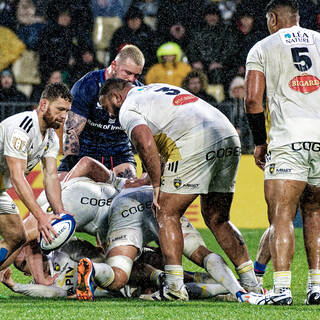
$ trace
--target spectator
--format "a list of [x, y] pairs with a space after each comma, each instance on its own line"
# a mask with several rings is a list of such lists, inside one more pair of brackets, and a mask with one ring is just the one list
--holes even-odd
[[94, 48], [85, 47], [80, 49], [79, 55], [76, 59], [75, 63], [70, 69], [68, 77], [68, 83], [70, 87], [72, 87], [74, 83], [87, 73], [91, 71], [102, 69], [104, 68], [104, 65], [98, 62], [96, 58]]
[[186, 77], [183, 81], [182, 83], [182, 87], [200, 98], [214, 106], [215, 106], [217, 102], [214, 97], [206, 93], [207, 83], [207, 79], [206, 75], [202, 72], [198, 70], [192, 70], [192, 71], [188, 73]]
[[90, 2], [86, 0], [51, 0], [48, 5], [47, 14], [48, 18], [52, 23], [56, 23], [61, 12], [67, 12], [70, 16], [71, 20], [68, 28], [75, 42], [79, 47], [86, 46], [92, 46], [92, 41], [91, 37], [93, 29], [93, 16], [90, 9]]
[[169, 31], [172, 26], [180, 23], [182, 25], [186, 28], [187, 33], [188, 33], [195, 29], [199, 24], [201, 20], [203, 12], [206, 6], [210, 1], [206, 0], [204, 1], [184, 0], [159, 0], [158, 17], [158, 33], [161, 38], [165, 38]]
[[74, 62], [74, 57], [75, 47], [73, 43], [73, 39], [71, 29], [71, 17], [69, 11], [63, 11], [66, 9], [62, 7], [58, 15], [55, 23], [48, 25], [41, 34], [39, 41], [38, 48], [40, 60], [39, 69], [41, 75], [41, 79], [45, 82], [51, 72], [55, 70], [67, 70]]
[[44, 16], [38, 16], [36, 13], [37, 10], [35, 4], [32, 0], [20, 0], [17, 7], [17, 17], [18, 21], [17, 28], [17, 34], [21, 40], [25, 43], [28, 49], [35, 50], [37, 49], [37, 45], [40, 33], [46, 26], [46, 21]]
[[257, 28], [256, 23], [256, 19], [252, 10], [246, 9], [240, 10], [237, 12], [236, 27], [236, 32], [237, 40], [236, 40], [238, 51], [234, 56], [234, 64], [235, 66], [234, 75], [245, 76], [245, 68], [246, 58], [249, 51], [254, 44], [266, 36], [265, 31]]
[[202, 19], [203, 23], [197, 31], [193, 32], [188, 48], [187, 56], [193, 68], [201, 70], [207, 70], [207, 72], [209, 83], [218, 84], [223, 84], [225, 89], [231, 79], [230, 70], [233, 70], [229, 62], [232, 61], [232, 57], [237, 50], [234, 44], [235, 38], [229, 27], [225, 24], [221, 18], [220, 12], [216, 4], [211, 3], [206, 8]]
[[156, 16], [158, 12], [159, 2], [161, 1], [157, 0], [132, 0], [131, 5], [132, 7], [136, 7], [137, 8], [143, 12], [145, 16]]
[[4, 26], [12, 30], [12, 31], [16, 31], [17, 20], [16, 17], [16, 8], [18, 0], [9, 0], [5, 1], [1, 1], [0, 4], [0, 25]]
[[63, 78], [62, 73], [60, 70], [55, 70], [51, 72], [47, 81], [46, 82], [39, 85], [35, 86], [31, 94], [30, 99], [31, 102], [36, 102], [37, 104], [40, 100], [41, 95], [47, 83], [48, 84], [57, 83], [61, 83], [63, 82]]
[[124, 11], [122, 1], [120, 0], [91, 0], [90, 3], [90, 7], [94, 18], [99, 17], [97, 16], [108, 17], [112, 17], [116, 16], [121, 18], [122, 19], [124, 15]]
[[237, 4], [238, 4], [242, 1], [240, 0], [220, 0], [218, 4], [219, 10], [220, 10], [222, 19], [226, 22], [230, 22], [232, 20], [233, 16], [235, 13], [237, 8]]
[[148, 71], [145, 77], [145, 81], [147, 84], [154, 83], [166, 83], [181, 87], [183, 80], [186, 76], [191, 70], [190, 65], [181, 61], [182, 53], [181, 49], [177, 43], [171, 42], [167, 42], [159, 47], [157, 51], [157, 55], [159, 63], [152, 66]]
[[156, 39], [156, 35], [152, 29], [143, 22], [143, 14], [138, 8], [131, 7], [127, 12], [124, 18], [125, 22], [124, 25], [119, 28], [115, 31], [111, 40], [109, 49], [110, 51], [110, 60], [113, 61], [121, 48], [126, 44], [132, 44], [138, 47], [144, 54], [146, 63], [145, 68], [147, 69], [156, 62], [155, 58], [155, 54], [157, 42]]
[[232, 81], [229, 88], [229, 98], [224, 101], [219, 107], [218, 109], [225, 114], [236, 129], [240, 137], [242, 153], [245, 154], [253, 153], [254, 145], [252, 135], [249, 126], [247, 118], [245, 112], [244, 104], [245, 90], [245, 82], [244, 78], [237, 76]]
[[15, 79], [14, 81], [14, 76], [10, 69], [4, 69], [0, 74], [0, 92], [1, 114], [1, 121], [9, 116], [14, 114], [16, 110], [20, 110], [18, 112], [26, 111], [30, 108], [23, 106], [16, 109], [12, 106], [5, 107], [2, 103], [7, 102], [27, 102], [28, 100], [26, 96], [16, 88]]

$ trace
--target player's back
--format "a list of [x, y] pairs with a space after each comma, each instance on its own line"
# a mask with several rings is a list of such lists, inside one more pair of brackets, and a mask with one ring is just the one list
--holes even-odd
[[167, 155], [162, 152], [165, 149], [170, 149], [170, 141], [174, 143], [180, 150], [183, 155], [194, 153], [186, 147], [187, 145], [201, 149], [203, 142], [208, 139], [213, 143], [217, 142], [223, 139], [237, 134], [234, 128], [227, 118], [218, 110], [209, 104], [185, 90], [181, 88], [166, 84], [158, 83], [138, 88], [134, 88], [129, 91], [127, 97], [120, 110], [120, 123], [130, 136], [134, 123], [139, 123], [137, 119], [135, 118], [137, 114], [142, 117], [151, 130], [158, 147], [160, 153], [167, 159]]
[[318, 129], [320, 125], [320, 109], [318, 105], [320, 100], [320, 36], [317, 32], [297, 26], [289, 28], [284, 28], [257, 43], [250, 51], [247, 60], [247, 70], [257, 70], [265, 73], [268, 104], [271, 116], [270, 145], [274, 147], [294, 142], [305, 141], [319, 141], [320, 137], [320, 133]]

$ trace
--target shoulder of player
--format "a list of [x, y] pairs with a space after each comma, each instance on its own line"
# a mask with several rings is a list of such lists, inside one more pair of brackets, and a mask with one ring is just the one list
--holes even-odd
[[25, 133], [26, 135], [31, 136], [34, 128], [37, 124], [39, 122], [35, 119], [36, 115], [33, 111], [26, 111], [28, 112], [24, 112], [16, 114], [8, 118], [2, 122], [3, 127], [7, 130], [17, 130]]
[[86, 74], [76, 82], [73, 86], [71, 90], [72, 95], [81, 94], [85, 92], [86, 92], [86, 94], [90, 93], [95, 94], [99, 91], [99, 84], [103, 78], [100, 77], [105, 76], [103, 75], [104, 69], [101, 70], [97, 70], [89, 72]]

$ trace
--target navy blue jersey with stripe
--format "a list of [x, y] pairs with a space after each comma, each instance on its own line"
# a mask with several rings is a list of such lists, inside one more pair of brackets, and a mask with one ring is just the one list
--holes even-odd
[[[82, 156], [90, 156], [103, 163], [108, 167], [115, 166], [124, 162], [130, 162], [135, 164], [133, 153], [132, 146], [128, 137], [121, 127], [118, 119], [113, 119], [109, 116], [109, 112], [101, 107], [99, 103], [99, 91], [105, 79], [105, 69], [94, 71], [88, 73], [75, 83], [71, 91], [73, 97], [73, 101], [71, 111], [87, 119], [86, 125], [79, 137], [80, 151], [77, 157], [67, 157], [61, 160], [59, 171], [69, 171]], [[135, 85], [141, 86], [142, 82], [135, 81]]]

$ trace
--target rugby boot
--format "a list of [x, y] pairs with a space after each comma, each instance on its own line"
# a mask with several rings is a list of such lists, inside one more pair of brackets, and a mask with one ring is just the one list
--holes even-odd
[[280, 288], [279, 292], [274, 292], [274, 290], [270, 290], [267, 294], [259, 294], [252, 292], [245, 294], [242, 298], [245, 302], [256, 305], [291, 305], [293, 300], [292, 301], [292, 297], [291, 290], [288, 288]]
[[179, 289], [181, 290], [173, 290], [168, 287], [169, 286], [164, 286], [157, 291], [152, 294], [150, 294], [140, 295], [139, 299], [154, 301], [170, 301], [175, 300], [184, 301], [188, 301], [189, 299], [188, 293], [185, 286], [183, 285], [184, 286]]
[[87, 300], [94, 301], [94, 291], [93, 284], [94, 270], [93, 265], [91, 260], [87, 258], [84, 258], [80, 260], [77, 268], [78, 274], [76, 293], [78, 301], [79, 300]]
[[320, 285], [313, 285], [308, 289], [305, 301], [305, 304], [310, 305], [319, 305], [320, 303]]

